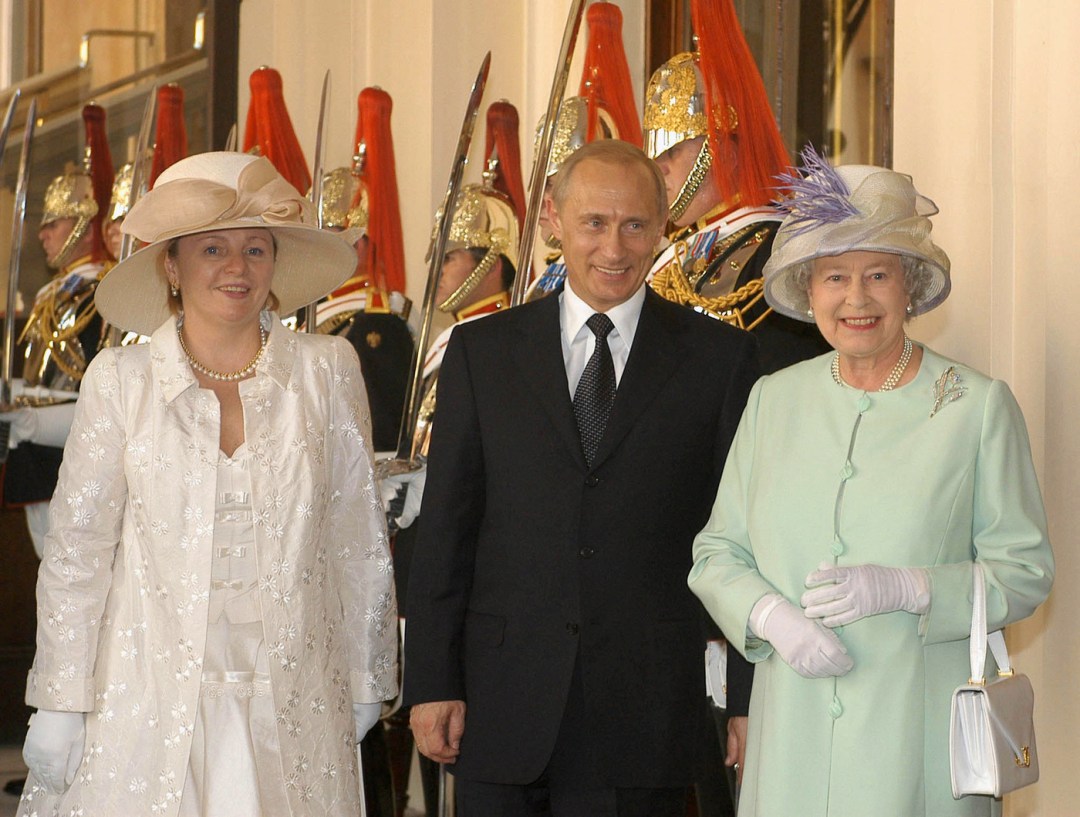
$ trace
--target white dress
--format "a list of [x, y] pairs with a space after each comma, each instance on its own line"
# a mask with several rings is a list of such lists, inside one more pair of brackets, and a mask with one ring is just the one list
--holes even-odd
[[281, 751], [276, 731], [268, 663], [258, 589], [259, 561], [256, 555], [246, 443], [241, 445], [231, 457], [219, 452], [208, 623], [202, 681], [186, 780], [179, 812], [180, 817], [236, 817], [242, 815], [273, 817], [290, 815], [281, 769]]

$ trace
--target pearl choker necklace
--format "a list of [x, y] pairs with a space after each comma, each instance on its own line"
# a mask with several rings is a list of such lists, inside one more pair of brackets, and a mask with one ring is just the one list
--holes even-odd
[[[905, 335], [902, 352], [900, 357], [888, 376], [877, 391], [889, 391], [894, 389], [904, 374], [911, 358], [913, 349], [913, 345], [910, 339]], [[831, 364], [831, 371], [834, 381], [839, 385], [844, 386], [848, 385], [840, 375], [840, 353], [836, 351]]]
[[249, 363], [241, 369], [231, 372], [220, 372], [207, 367], [196, 359], [188, 349], [184, 341], [180, 325], [177, 325], [177, 335], [180, 346], [186, 357], [191, 368], [197, 372], [216, 381], [227, 382], [233, 382], [241, 380], [253, 373], [263, 354], [268, 336], [267, 330], [260, 325], [260, 344], [256, 353]]

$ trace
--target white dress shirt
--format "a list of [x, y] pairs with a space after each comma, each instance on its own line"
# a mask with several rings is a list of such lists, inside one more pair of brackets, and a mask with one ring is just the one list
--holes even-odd
[[[577, 295], [568, 281], [560, 296], [561, 343], [571, 400], [575, 393], [582, 373], [595, 348], [595, 336], [585, 323], [597, 311]], [[605, 312], [615, 327], [606, 337], [613, 360], [617, 387], [620, 382], [630, 352], [645, 296], [644, 283], [630, 298]]]

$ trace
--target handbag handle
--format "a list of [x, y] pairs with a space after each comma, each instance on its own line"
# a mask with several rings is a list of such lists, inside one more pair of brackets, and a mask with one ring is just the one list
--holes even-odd
[[985, 684], [985, 661], [988, 644], [997, 664], [999, 676], [1008, 676], [1014, 674], [1001, 629], [988, 634], [987, 625], [986, 594], [985, 577], [981, 564], [976, 561], [973, 564], [973, 606], [970, 636], [970, 684], [979, 685]]

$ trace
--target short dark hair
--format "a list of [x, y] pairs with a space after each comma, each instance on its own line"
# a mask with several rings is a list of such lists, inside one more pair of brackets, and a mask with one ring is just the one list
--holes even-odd
[[656, 164], [642, 150], [627, 142], [615, 139], [601, 139], [589, 143], [575, 151], [560, 167], [554, 178], [552, 197], [558, 210], [566, 199], [575, 169], [583, 162], [591, 159], [623, 167], [640, 166], [648, 172], [653, 182], [655, 196], [654, 203], [656, 216], [662, 220], [666, 217], [668, 206], [666, 189], [662, 172]]

